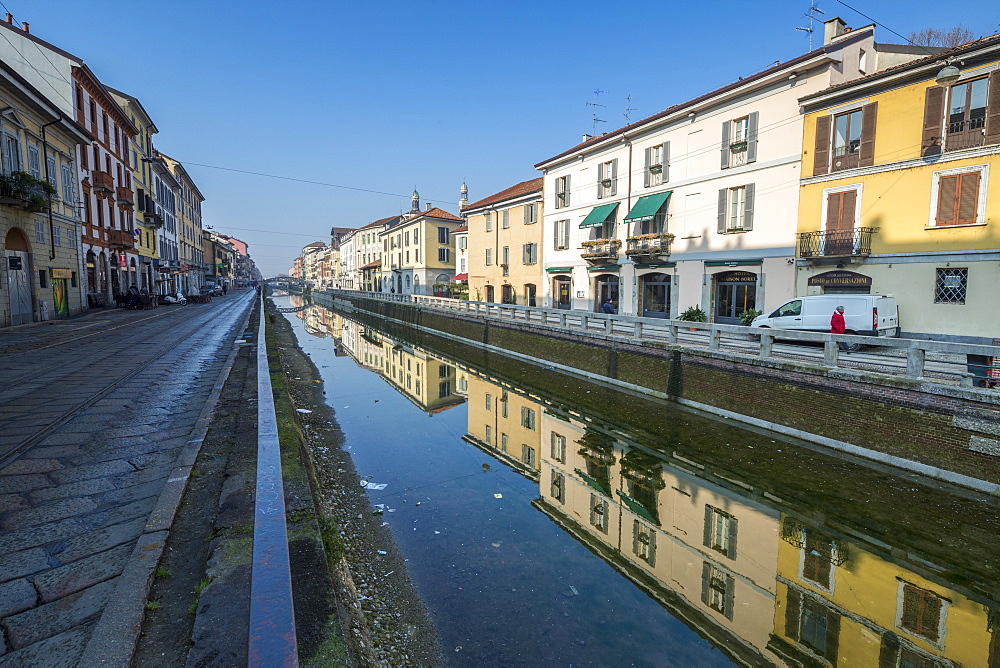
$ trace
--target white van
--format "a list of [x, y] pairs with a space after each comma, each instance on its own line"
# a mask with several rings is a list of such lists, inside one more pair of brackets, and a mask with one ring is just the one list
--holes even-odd
[[831, 317], [838, 306], [844, 306], [846, 333], [867, 336], [898, 337], [900, 332], [897, 301], [894, 296], [870, 294], [828, 294], [824, 295], [799, 297], [785, 303], [770, 313], [759, 316], [752, 322], [752, 327], [821, 332], [830, 332]]

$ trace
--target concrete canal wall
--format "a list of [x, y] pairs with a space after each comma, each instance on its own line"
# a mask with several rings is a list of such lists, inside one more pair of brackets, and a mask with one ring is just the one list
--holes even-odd
[[772, 358], [766, 360], [723, 351], [713, 351], [672, 344], [636, 345], [628, 337], [563, 331], [556, 327], [448, 312], [415, 304], [339, 295], [313, 293], [317, 303], [368, 312], [390, 323], [405, 323], [416, 330], [629, 389], [637, 390], [728, 418], [1000, 496], [1000, 394], [994, 390], [972, 388]]

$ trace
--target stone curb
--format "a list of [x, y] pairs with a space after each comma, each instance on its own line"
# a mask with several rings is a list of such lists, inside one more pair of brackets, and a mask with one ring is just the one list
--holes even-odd
[[[235, 341], [224, 365], [196, 423], [170, 474], [126, 567], [116, 586], [111, 599], [114, 603], [105, 609], [95, 626], [79, 662], [81, 666], [109, 665], [126, 666], [131, 663], [141, 630], [145, 607], [155, 569], [159, 561], [193, 466], [202, 445], [223, 388], [228, 379], [240, 347]], [[251, 306], [236, 337], [247, 331], [253, 311]]]

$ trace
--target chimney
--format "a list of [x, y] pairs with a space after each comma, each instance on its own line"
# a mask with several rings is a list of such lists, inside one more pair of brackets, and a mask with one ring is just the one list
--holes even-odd
[[834, 41], [834, 39], [845, 33], [846, 23], [839, 17], [834, 17], [824, 22], [824, 45], [827, 45]]
[[29, 23], [27, 22], [22, 22], [22, 27], [24, 32], [26, 33], [30, 33], [29, 27]]
[[433, 207], [431, 203], [430, 202], [426, 202], [428, 203], [425, 203], [425, 211], [430, 211]]
[[13, 22], [13, 15], [7, 11], [6, 15], [6, 19], [5, 19], [8, 24], [12, 24]]
[[593, 136], [589, 134], [584, 133], [582, 136], [581, 143], [588, 141], [589, 139], [593, 138]]

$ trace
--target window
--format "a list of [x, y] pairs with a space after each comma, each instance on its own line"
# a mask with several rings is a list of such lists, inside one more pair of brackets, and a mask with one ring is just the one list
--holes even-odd
[[57, 180], [56, 161], [54, 157], [46, 157], [46, 171], [45, 178], [51, 185], [56, 186]]
[[965, 304], [968, 279], [968, 268], [938, 268], [936, 272], [935, 303], [956, 304]]
[[867, 53], [865, 49], [860, 49], [858, 67], [859, 72], [862, 74], [867, 74]]
[[502, 394], [500, 399], [501, 415], [503, 418], [507, 418], [509, 413], [508, 412], [509, 403], [508, 398], [508, 394], [505, 389]]
[[554, 222], [554, 248], [557, 250], [569, 249], [569, 234], [570, 230], [569, 225], [570, 220], [558, 220]]
[[898, 627], [910, 633], [935, 643], [941, 639], [941, 623], [947, 602], [933, 593], [901, 581], [902, 594], [901, 599], [901, 609], [898, 614]]
[[617, 177], [617, 159], [614, 159], [598, 164], [598, 192], [597, 197], [600, 199], [616, 195]]
[[522, 407], [521, 412], [521, 426], [531, 430], [535, 430], [536, 418], [536, 414], [533, 409], [526, 407]]
[[505, 245], [502, 249], [502, 259], [501, 266], [503, 271], [503, 275], [505, 276], [509, 275], [509, 247]]
[[53, 246], [62, 246], [61, 233], [61, 228], [58, 226], [53, 226], [52, 230]]
[[537, 222], [538, 210], [538, 203], [532, 203], [524, 206], [524, 224], [533, 224]]
[[438, 258], [439, 262], [442, 262], [446, 263], [450, 261], [450, 248], [438, 248]]
[[439, 398], [447, 398], [451, 394], [450, 389], [450, 381], [444, 381], [439, 383]]
[[39, 269], [38, 272], [39, 284], [39, 288], [48, 288], [48, 270], [44, 269]]
[[591, 494], [590, 505], [590, 524], [605, 534], [608, 532], [608, 504], [605, 498], [596, 494]]
[[633, 552], [637, 557], [653, 566], [655, 565], [655, 531], [637, 520], [633, 520]]
[[744, 232], [752, 230], [752, 225], [754, 198], [754, 184], [749, 184], [733, 188], [719, 190], [718, 229], [719, 234]]
[[705, 511], [705, 522], [703, 540], [703, 545], [723, 554], [730, 559], [736, 559], [736, 549], [738, 521], [735, 517], [719, 509], [706, 504]]
[[836, 546], [832, 539], [812, 531], [806, 530], [805, 535], [804, 546], [802, 550], [801, 573], [801, 579], [812, 583], [825, 591], [832, 591], [833, 586], [833, 567], [836, 556]]
[[950, 87], [947, 119], [946, 150], [953, 150], [983, 145], [985, 141], [985, 132], [987, 113], [987, 95], [989, 79], [981, 78], [960, 83]]
[[501, 433], [501, 449], [504, 453], [508, 452], [509, 438], [506, 433]]
[[40, 156], [38, 148], [34, 146], [28, 146], [28, 173], [36, 179], [41, 179]]
[[522, 444], [522, 448], [521, 461], [530, 467], [534, 468], [536, 459], [536, 450], [526, 444]]
[[533, 265], [537, 263], [537, 243], [530, 243], [523, 246], [523, 264], [528, 265]]
[[485, 408], [488, 412], [492, 410], [492, 396], [490, 393], [486, 393], [485, 396]]
[[821, 599], [815, 598], [790, 587], [787, 592], [787, 599], [785, 607], [785, 632], [788, 637], [813, 653], [828, 660], [833, 665], [837, 665], [841, 619], [838, 613], [826, 607]]
[[981, 207], [980, 196], [986, 194], [980, 192], [983, 174], [986, 169], [956, 173], [942, 173], [938, 175], [937, 188], [937, 204], [934, 224], [939, 226], [972, 224], [983, 222], [980, 215]]
[[551, 496], [553, 498], [561, 503], [565, 503], [565, 476], [561, 473], [553, 470], [551, 474]]
[[534, 284], [528, 283], [524, 285], [525, 293], [525, 305], [532, 307], [537, 306], [536, 298], [537, 290], [537, 286]]
[[552, 459], [561, 463], [566, 463], [566, 437], [562, 435], [552, 432], [551, 437], [551, 455]]
[[450, 240], [449, 239], [450, 232], [448, 227], [438, 227], [438, 243], [443, 244], [448, 244]]
[[451, 367], [446, 365], [441, 365], [438, 369], [439, 374], [439, 378], [446, 378], [449, 376]]
[[669, 142], [645, 148], [645, 168], [644, 185], [647, 187], [656, 186], [668, 181]]
[[67, 247], [71, 249], [76, 249], [77, 245], [76, 230], [72, 227], [68, 227], [66, 237], [67, 243]]
[[35, 229], [35, 242], [41, 244], [45, 243], [45, 236], [44, 223], [40, 221], [35, 221], [34, 225]]
[[17, 171], [21, 170], [21, 158], [20, 145], [16, 136], [4, 132], [3, 137], [2, 154], [2, 165], [3, 173], [8, 175], [13, 171]]
[[801, 315], [802, 307], [802, 300], [795, 300], [782, 305], [768, 317], [776, 317], [797, 316]]
[[493, 213], [488, 211], [485, 215], [485, 231], [489, 232], [493, 230]]
[[410, 233], [411, 232], [407, 231], [404, 234], [404, 245], [409, 245], [410, 243]]
[[555, 180], [555, 207], [556, 209], [568, 207], [570, 203], [570, 175], [559, 177]]
[[460, 273], [467, 273], [467, 260], [464, 256], [460, 260], [459, 274]]
[[710, 608], [722, 614], [729, 619], [733, 619], [734, 605], [734, 595], [735, 581], [732, 575], [708, 562], [703, 562], [702, 587], [702, 601]]
[[859, 166], [860, 154], [862, 110], [855, 110], [834, 117], [833, 158], [832, 171], [853, 168]]
[[502, 213], [502, 229], [509, 229], [509, 209], [505, 209]]
[[814, 157], [814, 175], [874, 165], [874, 155], [875, 133], [877, 114], [877, 103], [873, 102], [856, 109], [832, 116], [828, 115], [817, 117]]
[[73, 171], [70, 165], [65, 164], [61, 166], [62, 190], [62, 197], [64, 202], [71, 203], [75, 200], [74, 196]]
[[492, 427], [489, 425], [485, 425], [485, 443], [492, 445]]
[[468, 248], [468, 242], [467, 237], [463, 235], [459, 237], [458, 241], [458, 245], [459, 249], [464, 250]]

